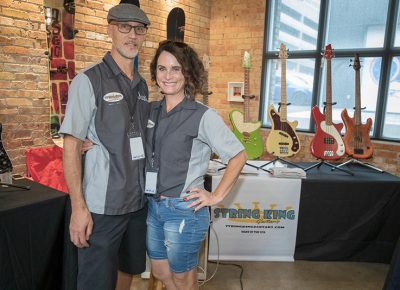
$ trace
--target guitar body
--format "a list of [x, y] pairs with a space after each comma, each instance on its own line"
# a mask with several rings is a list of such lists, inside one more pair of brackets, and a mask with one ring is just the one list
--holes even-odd
[[372, 119], [368, 117], [366, 124], [357, 125], [354, 116], [352, 119], [348, 114], [347, 109], [344, 109], [341, 114], [342, 119], [345, 125], [346, 132], [343, 138], [346, 154], [354, 158], [363, 159], [371, 157], [373, 153], [373, 149], [369, 133], [372, 126]]
[[334, 124], [330, 125], [326, 124], [325, 119], [325, 115], [320, 112], [318, 106], [314, 106], [312, 109], [312, 116], [316, 124], [316, 133], [310, 145], [312, 155], [320, 159], [325, 160], [335, 160], [341, 158], [345, 153], [345, 147], [340, 133], [343, 127], [343, 124]]
[[299, 152], [300, 148], [300, 144], [298, 136], [296, 134], [295, 129], [299, 123], [296, 121], [290, 122], [282, 121], [279, 113], [275, 111], [274, 105], [270, 105], [268, 109], [268, 114], [271, 121], [272, 127], [266, 143], [267, 151], [271, 154], [278, 157], [289, 157]]
[[263, 141], [261, 136], [259, 130], [261, 126], [261, 122], [257, 121], [258, 122], [244, 122], [244, 114], [237, 110], [232, 110], [229, 115], [230, 121], [235, 135], [243, 145], [245, 148], [247, 155], [249, 159], [255, 159], [260, 157], [263, 153]]

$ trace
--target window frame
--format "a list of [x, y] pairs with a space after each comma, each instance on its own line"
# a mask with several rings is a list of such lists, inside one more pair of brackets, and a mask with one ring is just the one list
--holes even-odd
[[[356, 52], [359, 53], [360, 58], [367, 57], [382, 57], [382, 62], [375, 115], [375, 120], [373, 124], [373, 134], [370, 139], [375, 140], [391, 141], [400, 143], [400, 139], [382, 137], [390, 82], [390, 75], [392, 60], [395, 57], [400, 57], [400, 47], [394, 47], [395, 36], [399, 5], [400, 0], [389, 0], [386, 25], [385, 30], [384, 43], [382, 48], [335, 49], [335, 57], [347, 57], [352, 58]], [[296, 129], [297, 132], [315, 133], [315, 123], [311, 115], [311, 108], [319, 103], [319, 98], [324, 97], [319, 95], [322, 78], [323, 67], [321, 68], [322, 57], [321, 52], [324, 48], [326, 39], [328, 12], [329, 4], [331, 0], [321, 0], [317, 38], [316, 50], [290, 51], [290, 58], [296, 59], [307, 58], [315, 59], [314, 76], [311, 105], [310, 110], [310, 120], [309, 129]], [[259, 112], [262, 121], [267, 118], [267, 110], [268, 104], [265, 96], [267, 95], [266, 81], [269, 76], [267, 64], [269, 60], [279, 59], [277, 55], [276, 51], [268, 51], [269, 36], [269, 31], [268, 27], [272, 11], [273, 6], [272, 2], [277, 0], [266, 1], [264, 32], [263, 54], [262, 63], [261, 86], [261, 98]], [[271, 126], [265, 126], [262, 122], [263, 128], [271, 128]]]

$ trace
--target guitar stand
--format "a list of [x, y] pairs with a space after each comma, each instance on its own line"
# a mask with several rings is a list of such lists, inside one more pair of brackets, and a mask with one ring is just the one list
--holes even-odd
[[303, 169], [304, 169], [303, 167], [296, 164], [292, 162], [286, 160], [279, 157], [276, 157], [275, 159], [268, 162], [257, 168], [268, 172], [269, 172], [268, 170], [264, 169], [264, 167], [272, 163], [275, 163], [276, 161], [280, 161], [293, 166], [296, 167]]
[[[362, 162], [356, 159], [353, 158], [349, 160], [337, 166], [336, 166], [339, 170], [340, 168], [341, 167], [350, 164], [355, 164], [366, 167], [372, 169], [381, 173], [384, 173], [385, 171], [372, 165], [371, 164]], [[334, 170], [337, 168], [333, 168], [330, 170]]]
[[[226, 169], [227, 166], [228, 165], [218, 160], [214, 159], [211, 160], [214, 161], [223, 165], [225, 166], [220, 168], [217, 170], [220, 171]], [[258, 170], [260, 168], [257, 166], [253, 165], [246, 162], [245, 165], [252, 167]]]
[[341, 168], [338, 166], [332, 164], [323, 160], [321, 160], [321, 161], [306, 168], [304, 168], [304, 171], [307, 171], [311, 169], [316, 167], [318, 168], [323, 165], [325, 165], [331, 167], [331, 171], [332, 170], [336, 169], [344, 172], [353, 176], [354, 176], [354, 173], [348, 170]]

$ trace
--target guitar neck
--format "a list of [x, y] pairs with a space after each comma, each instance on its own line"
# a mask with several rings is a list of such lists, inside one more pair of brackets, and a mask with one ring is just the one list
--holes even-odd
[[331, 59], [327, 59], [327, 74], [326, 93], [326, 98], [325, 117], [325, 121], [327, 125], [332, 125], [332, 92], [331, 73]]
[[355, 79], [355, 112], [354, 110], [355, 124], [357, 125], [361, 125], [361, 105], [360, 86], [360, 71], [358, 70], [356, 70]]
[[208, 71], [205, 71], [205, 79], [203, 87], [203, 104], [207, 106], [208, 106]]
[[250, 111], [249, 104], [250, 100], [249, 93], [249, 79], [250, 69], [244, 69], [244, 109], [244, 122], [249, 122]]
[[287, 120], [287, 97], [286, 92], [287, 94], [286, 83], [286, 59], [282, 58], [284, 59], [281, 59], [281, 101], [280, 118], [282, 122], [288, 121]]

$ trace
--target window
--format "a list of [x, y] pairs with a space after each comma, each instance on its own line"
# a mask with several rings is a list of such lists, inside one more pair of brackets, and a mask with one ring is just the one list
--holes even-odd
[[[331, 61], [332, 91], [333, 111], [332, 115], [334, 123], [341, 123], [341, 113], [345, 108], [352, 117], [354, 111], [356, 90], [355, 85], [355, 70], [352, 65], [356, 52], [360, 55], [361, 64], [360, 73], [360, 88], [362, 115], [362, 122], [365, 123], [367, 118], [373, 118], [373, 127], [370, 133], [372, 138], [385, 140], [400, 141], [400, 39], [399, 0], [333, 0], [273, 0], [267, 1], [264, 62], [263, 66], [262, 101], [260, 112], [264, 128], [271, 126], [267, 111], [268, 106], [273, 105], [278, 108], [282, 95], [286, 95], [286, 101], [291, 104], [287, 109], [287, 117], [289, 121], [299, 121], [298, 130], [308, 132], [314, 132], [314, 123], [311, 117], [311, 108], [318, 105], [322, 112], [326, 96], [326, 62], [322, 55], [326, 44], [331, 44], [334, 50], [334, 56]], [[286, 75], [282, 76], [281, 61], [278, 55], [278, 49], [283, 42], [288, 49], [286, 63]], [[285, 84], [281, 84], [281, 79], [285, 79]], [[286, 88], [286, 94], [281, 88]]]

